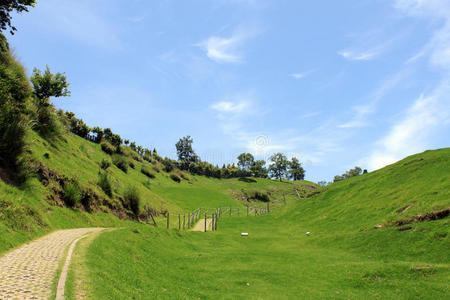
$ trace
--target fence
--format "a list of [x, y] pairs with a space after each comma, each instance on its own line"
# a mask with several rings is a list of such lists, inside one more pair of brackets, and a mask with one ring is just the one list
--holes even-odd
[[[182, 230], [187, 230], [193, 228], [199, 221], [204, 219], [204, 226], [203, 231], [205, 232], [209, 230], [214, 231], [218, 230], [218, 223], [221, 218], [226, 216], [230, 217], [235, 216], [255, 216], [264, 214], [270, 212], [270, 207], [268, 202], [266, 207], [226, 207], [213, 208], [201, 207], [187, 213], [181, 214], [174, 214], [166, 213], [166, 229], [174, 228], [175, 227], [171, 227], [171, 218], [175, 217], [178, 221], [175, 229]], [[152, 215], [150, 210], [148, 208], [147, 213], [151, 218], [155, 226], [158, 226]]]

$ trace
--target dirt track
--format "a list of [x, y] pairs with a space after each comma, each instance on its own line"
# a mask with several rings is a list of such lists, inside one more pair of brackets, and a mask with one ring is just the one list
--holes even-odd
[[[194, 227], [189, 230], [192, 231], [197, 231], [204, 232], [205, 230], [205, 221], [204, 219], [200, 219], [195, 225]], [[211, 231], [211, 227], [212, 219], [207, 219], [207, 231]]]

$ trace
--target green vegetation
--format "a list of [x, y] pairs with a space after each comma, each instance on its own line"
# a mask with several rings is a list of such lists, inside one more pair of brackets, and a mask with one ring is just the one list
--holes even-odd
[[[442, 149], [414, 155], [383, 169], [333, 184], [321, 190], [314, 196], [300, 200], [292, 190], [299, 187], [291, 184], [279, 183], [280, 187], [285, 185], [287, 204], [265, 215], [254, 217], [222, 217], [219, 222], [219, 231], [212, 233], [180, 232], [139, 225], [101, 234], [87, 250], [87, 266], [94, 299], [157, 298], [233, 298], [270, 299], [303, 298], [363, 299], [377, 297], [388, 299], [445, 299], [448, 294], [448, 280], [450, 273], [450, 256], [448, 219], [412, 223], [409, 230], [398, 230], [404, 227], [394, 225], [397, 221], [435, 210], [449, 209], [450, 183], [450, 149]], [[240, 232], [249, 232], [249, 237], [241, 237]], [[259, 187], [263, 188], [265, 181], [259, 181]]]
[[99, 172], [99, 178], [97, 183], [98, 185], [105, 193], [107, 195], [110, 197], [112, 196], [112, 187], [111, 183], [109, 179], [108, 173], [104, 172]]
[[135, 215], [136, 216], [138, 216], [140, 211], [141, 203], [141, 197], [138, 189], [134, 186], [127, 186], [124, 192], [124, 197], [126, 205]]
[[80, 194], [82, 193], [80, 188], [77, 182], [75, 181], [71, 183], [69, 183], [64, 185], [63, 190], [63, 199], [67, 206], [72, 207], [74, 207], [80, 204], [82, 195]]

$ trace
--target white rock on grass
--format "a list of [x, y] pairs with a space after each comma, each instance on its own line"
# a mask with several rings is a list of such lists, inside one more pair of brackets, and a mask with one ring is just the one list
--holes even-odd
[[307, 233], [305, 234], [309, 236], [311, 233], [309, 232], [305, 232]]

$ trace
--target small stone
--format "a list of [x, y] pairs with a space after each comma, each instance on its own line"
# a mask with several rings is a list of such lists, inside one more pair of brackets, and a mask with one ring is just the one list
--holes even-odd
[[246, 285], [249, 286], [250, 286], [250, 283], [247, 282]]

